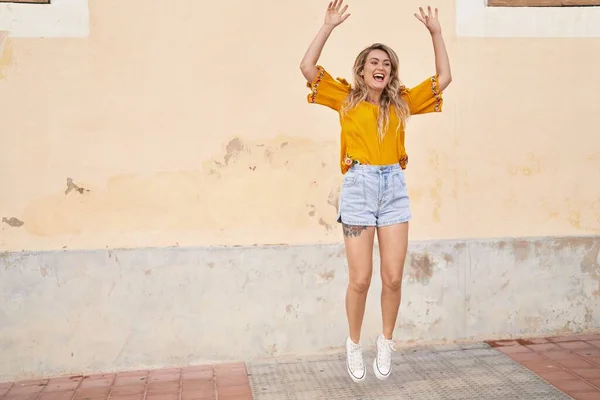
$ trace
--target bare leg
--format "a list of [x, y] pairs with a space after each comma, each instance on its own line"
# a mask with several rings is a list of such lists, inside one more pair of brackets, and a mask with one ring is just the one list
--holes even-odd
[[380, 251], [381, 263], [381, 271], [382, 287], [381, 302], [383, 325], [383, 334], [385, 339], [391, 340], [397, 319], [401, 298], [401, 290], [404, 267], [407, 252], [408, 242], [408, 223], [403, 223], [379, 228], [377, 233]]
[[346, 296], [346, 310], [349, 327], [350, 339], [355, 343], [359, 342], [365, 308], [367, 293], [370, 285], [373, 265], [372, 261], [375, 227], [355, 226], [343, 225], [343, 227], [345, 247], [349, 268], [349, 281]]

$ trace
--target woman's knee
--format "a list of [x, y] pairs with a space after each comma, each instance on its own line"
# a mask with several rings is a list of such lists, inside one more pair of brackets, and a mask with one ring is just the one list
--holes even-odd
[[403, 278], [402, 274], [384, 274], [382, 277], [382, 285], [383, 285], [385, 289], [392, 291], [397, 291], [401, 289], [402, 282], [402, 278]]
[[358, 277], [350, 279], [349, 284], [349, 288], [353, 291], [360, 294], [364, 294], [367, 293], [370, 286], [371, 280], [369, 276], [364, 276], [366, 277]]

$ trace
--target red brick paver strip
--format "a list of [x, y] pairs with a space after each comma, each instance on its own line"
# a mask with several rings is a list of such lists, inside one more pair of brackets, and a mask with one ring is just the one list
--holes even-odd
[[600, 400], [600, 334], [591, 334], [589, 335], [579, 335], [530, 339], [487, 341], [490, 345], [522, 365], [526, 367], [546, 381], [576, 400]]
[[86, 376], [78, 376], [0, 383], [0, 400], [249, 400], [253, 399], [245, 363], [225, 364], [166, 369], [122, 372], [113, 374], [102, 374]]

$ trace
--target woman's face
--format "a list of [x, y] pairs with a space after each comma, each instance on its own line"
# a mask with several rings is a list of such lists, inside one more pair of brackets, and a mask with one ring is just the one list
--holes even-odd
[[390, 80], [392, 68], [390, 59], [386, 52], [382, 50], [377, 49], [370, 51], [366, 59], [363, 71], [363, 78], [366, 84], [370, 89], [378, 91], [383, 91]]

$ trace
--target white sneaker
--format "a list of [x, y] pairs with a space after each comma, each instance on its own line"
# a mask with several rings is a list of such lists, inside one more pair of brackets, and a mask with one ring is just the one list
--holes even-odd
[[347, 370], [351, 378], [355, 382], [359, 382], [364, 380], [366, 376], [366, 369], [363, 361], [362, 346], [360, 342], [357, 344], [355, 343], [348, 337], [346, 341], [346, 358]]
[[374, 361], [373, 366], [374, 372], [377, 378], [381, 380], [384, 380], [388, 378], [391, 372], [392, 360], [392, 352], [397, 350], [394, 347], [394, 341], [385, 339], [381, 333], [377, 339], [377, 355]]

